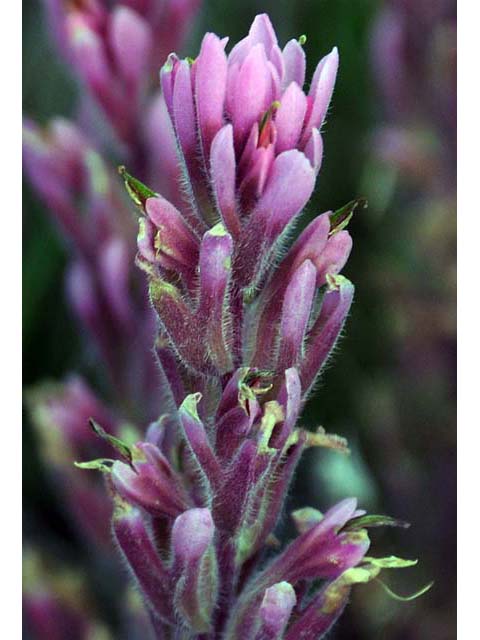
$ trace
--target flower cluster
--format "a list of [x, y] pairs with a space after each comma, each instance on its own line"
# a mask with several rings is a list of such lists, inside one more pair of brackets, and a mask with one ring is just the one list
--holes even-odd
[[144, 115], [144, 101], [156, 72], [170, 51], [181, 44], [199, 4], [198, 0], [169, 0], [162, 2], [155, 0], [124, 0], [120, 3], [111, 3], [106, 0], [44, 0], [50, 25], [60, 51], [88, 90], [88, 99], [83, 106], [83, 118], [93, 119], [92, 107], [102, 110], [114, 134], [132, 151], [138, 144], [139, 124]]
[[46, 204], [71, 251], [72, 258], [68, 268], [66, 282], [67, 294], [74, 313], [91, 338], [101, 359], [105, 371], [118, 397], [150, 407], [141, 417], [151, 418], [158, 409], [158, 405], [152, 405], [156, 374], [149, 353], [154, 327], [154, 321], [146, 298], [130, 267], [135, 255], [135, 247], [131, 240], [135, 227], [116, 175], [79, 127], [65, 119], [54, 119], [45, 131], [31, 121], [26, 121], [24, 127], [24, 164], [33, 184]]
[[[158, 327], [155, 349], [159, 378], [142, 369], [149, 383], [160, 381], [163, 388], [157, 393], [140, 384], [150, 398], [161, 398], [161, 407], [144, 433], [105, 412], [83, 384], [73, 380], [65, 393], [45, 392], [32, 404], [43, 433], [64, 436], [83, 468], [102, 471], [113, 505], [113, 530], [116, 543], [145, 603], [155, 638], [215, 638], [264, 640], [323, 637], [342, 612], [353, 584], [373, 579], [382, 568], [409, 566], [408, 560], [367, 558], [369, 526], [396, 522], [358, 510], [355, 498], [344, 500], [324, 514], [307, 507], [291, 514], [299, 535], [277, 555], [272, 550], [280, 545], [274, 534], [293, 473], [303, 451], [312, 445], [348, 452], [346, 441], [321, 429], [311, 433], [297, 425], [301, 410], [341, 331], [353, 298], [353, 285], [340, 273], [351, 251], [352, 241], [346, 227], [359, 201], [316, 217], [289, 247], [286, 241], [313, 191], [323, 155], [321, 129], [331, 99], [338, 66], [336, 48], [318, 63], [307, 95], [303, 89], [306, 63], [302, 39], [289, 41], [282, 51], [267, 15], [256, 16], [248, 35], [226, 54], [227, 40], [208, 32], [195, 61], [170, 54], [160, 74], [165, 109], [177, 154], [182, 189], [168, 199], [121, 168], [122, 179], [140, 215], [136, 262], [147, 276], [149, 296]], [[80, 244], [79, 254], [98, 285], [115, 327], [133, 322], [135, 337], [149, 321], [148, 312], [132, 317], [126, 265], [131, 255], [126, 247], [121, 258], [98, 250], [101, 234], [89, 225], [79, 226], [74, 190], [84, 191], [84, 167], [91, 167], [92, 152], [76, 135], [60, 136], [54, 126], [47, 141], [33, 125], [29, 130], [27, 162], [38, 187], [63, 225]], [[147, 64], [146, 27], [138, 17], [129, 23], [124, 9], [107, 14], [93, 2], [78, 2], [82, 19], [71, 17], [77, 45], [81, 47], [81, 71], [118, 134], [133, 148], [121, 127], [129, 121], [106, 89], [127, 86]], [[103, 207], [117, 212], [126, 210], [107, 174], [92, 168], [87, 210], [105, 224], [105, 238], [111, 237], [112, 218], [102, 214]], [[99, 440], [98, 457], [92, 460], [80, 426], [88, 418]], [[71, 291], [82, 291], [82, 275], [76, 274]], [[80, 294], [74, 295], [88, 311], [95, 306]], [[102, 43], [109, 47], [108, 65], [100, 53]], [[93, 333], [103, 337], [101, 329], [92, 324]], [[139, 348], [122, 338], [133, 353]], [[89, 487], [97, 498], [97, 485]]]
[[[328, 212], [316, 218], [281, 258], [285, 237], [312, 194], [322, 155], [320, 128], [330, 101], [338, 63], [336, 48], [317, 65], [308, 96], [303, 93], [305, 59], [301, 43], [292, 41], [281, 51], [267, 16], [256, 17], [248, 36], [225, 55], [226, 41], [207, 33], [195, 61], [170, 56], [161, 73], [163, 92], [179, 149], [186, 202], [180, 209], [124, 172], [126, 184], [141, 213], [137, 263], [147, 273], [151, 302], [159, 318], [160, 361], [171, 389], [170, 416], [179, 423], [173, 432], [170, 420], [150, 428], [148, 440], [135, 445], [108, 469], [115, 496], [114, 529], [117, 541], [165, 637], [180, 621], [192, 634], [233, 638], [317, 637], [328, 630], [345, 605], [349, 585], [356, 581], [344, 574], [363, 561], [370, 542], [363, 526], [348, 527], [361, 515], [354, 500], [346, 500], [323, 516], [316, 512], [313, 523], [299, 515], [300, 535], [276, 558], [263, 565], [295, 466], [307, 446], [328, 446], [345, 450], [344, 440], [321, 432], [311, 434], [295, 426], [303, 403], [339, 335], [352, 300], [353, 285], [339, 273], [349, 255], [352, 241], [344, 226], [355, 204], [336, 214]], [[318, 598], [329, 605], [307, 604], [312, 597], [310, 586], [317, 580], [328, 581]]]
[[45, 0], [47, 14], [59, 50], [76, 75], [89, 89], [82, 92], [78, 122], [56, 117], [44, 128], [27, 118], [24, 125], [24, 166], [32, 184], [40, 195], [67, 245], [72, 257], [67, 274], [67, 294], [75, 315], [95, 345], [100, 363], [114, 393], [115, 403], [123, 415], [147, 421], [158, 415], [160, 403], [155, 395], [158, 384], [158, 375], [151, 353], [155, 322], [140, 278], [132, 269], [135, 252], [135, 221], [108, 154], [119, 154], [142, 179], [147, 179], [175, 202], [180, 198], [178, 185], [179, 173], [174, 141], [163, 98], [156, 89], [155, 74], [171, 47], [180, 46], [199, 4], [196, 0], [110, 2], [106, 0]]

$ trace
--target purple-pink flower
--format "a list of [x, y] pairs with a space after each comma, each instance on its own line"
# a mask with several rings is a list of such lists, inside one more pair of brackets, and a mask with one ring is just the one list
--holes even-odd
[[302, 89], [305, 79], [305, 55], [301, 44], [293, 39], [281, 50], [271, 23], [265, 14], [255, 18], [248, 36], [232, 48], [227, 57], [225, 50], [228, 38], [222, 39], [210, 33], [204, 37], [199, 55], [194, 61], [180, 59], [173, 53], [161, 71], [162, 88], [185, 168], [190, 178], [186, 189], [190, 199], [185, 215], [197, 233], [203, 233], [211, 220], [221, 220], [228, 232], [242, 249], [236, 265], [244, 286], [254, 286], [261, 275], [264, 259], [272, 252], [277, 241], [310, 198], [322, 160], [323, 146], [320, 131], [332, 96], [338, 65], [338, 52], [336, 48], [318, 63], [307, 96]]
[[199, 4], [198, 0], [168, 0], [160, 3], [155, 0], [124, 0], [120, 3], [111, 3], [104, 0], [77, 0], [70, 2], [63, 0], [44, 0], [49, 21], [60, 51], [86, 87], [90, 102], [84, 100], [84, 115], [90, 123], [94, 116], [92, 104], [101, 109], [118, 140], [130, 148], [136, 146], [147, 93], [155, 73], [171, 50], [181, 44]]
[[[318, 63], [307, 94], [303, 91], [306, 63], [301, 41], [292, 40], [282, 49], [267, 15], [256, 16], [248, 35], [226, 53], [228, 40], [207, 32], [196, 60], [170, 55], [160, 73], [163, 96], [155, 103], [141, 132], [162, 130], [159, 140], [144, 145], [136, 141], [139, 108], [154, 45], [146, 2], [107, 11], [101, 2], [82, 2], [68, 16], [66, 32], [74, 63], [129, 152], [142, 180], [152, 169], [142, 152], [164, 142], [167, 156], [176, 150], [182, 182], [173, 197], [154, 184], [147, 186], [122, 167], [120, 171], [139, 216], [136, 263], [144, 271], [158, 330], [154, 348], [157, 378], [140, 366], [140, 389], [150, 401], [160, 399], [159, 415], [143, 430], [103, 416], [86, 388], [78, 385], [68, 389], [66, 401], [43, 401], [42, 407], [77, 454], [84, 455], [76, 415], [96, 419], [90, 423], [99, 439], [101, 458], [77, 461], [79, 468], [101, 471], [113, 506], [112, 528], [117, 546], [148, 611], [154, 638], [248, 639], [321, 638], [343, 611], [352, 584], [369, 581], [381, 568], [408, 565], [365, 557], [370, 544], [366, 527], [384, 522], [357, 509], [356, 498], [344, 500], [324, 514], [309, 509], [292, 514], [299, 535], [272, 558], [271, 548], [282, 544], [274, 536], [297, 463], [307, 447], [322, 446], [348, 453], [344, 439], [319, 429], [314, 434], [297, 425], [302, 408], [340, 334], [352, 302], [354, 286], [340, 273], [353, 247], [346, 226], [359, 201], [317, 216], [289, 247], [286, 237], [312, 195], [323, 157], [322, 127], [332, 96], [339, 62], [336, 47]], [[75, 128], [67, 128], [65, 137], [55, 127], [47, 136], [32, 124], [27, 130], [27, 164], [37, 186], [76, 247], [78, 257], [70, 275], [69, 288], [76, 311], [112, 358], [117, 352], [104, 318], [121, 327], [122, 345], [135, 353], [133, 338], [149, 327], [150, 316], [135, 297], [126, 266], [133, 258], [130, 244], [113, 226], [111, 211], [126, 211], [108, 172], [97, 171], [100, 158]], [[79, 221], [77, 192], [89, 196], [87, 210], [105, 234], [99, 237]], [[113, 358], [109, 367], [117, 376], [123, 365]], [[189, 3], [166, 3], [183, 10]], [[97, 415], [83, 415], [87, 406]]]

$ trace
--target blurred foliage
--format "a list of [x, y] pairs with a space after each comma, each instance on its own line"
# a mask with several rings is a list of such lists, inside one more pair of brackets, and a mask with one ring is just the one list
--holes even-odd
[[[289, 499], [293, 507], [308, 504], [321, 508], [348, 494], [359, 495], [361, 506], [412, 522], [412, 529], [373, 534], [380, 551], [421, 559], [417, 568], [395, 577], [395, 589], [402, 593], [412, 592], [433, 578], [436, 583], [432, 592], [412, 604], [393, 603], [375, 583], [356, 592], [349, 610], [336, 629], [335, 638], [447, 640], [454, 637], [455, 530], [455, 407], [454, 212], [452, 203], [432, 203], [422, 192], [422, 185], [399, 184], [397, 175], [372, 159], [371, 133], [383, 118], [370, 63], [370, 39], [373, 20], [383, 2], [376, 0], [271, 0], [266, 2], [205, 0], [203, 12], [191, 38], [194, 52], [204, 29], [230, 35], [233, 42], [242, 37], [256, 12], [268, 11], [282, 41], [305, 34], [310, 78], [316, 61], [337, 43], [342, 61], [330, 116], [325, 126], [325, 155], [318, 185], [302, 225], [318, 212], [337, 208], [358, 195], [367, 197], [371, 207], [354, 217], [349, 227], [354, 239], [354, 251], [344, 273], [356, 284], [356, 301], [338, 350], [303, 417], [308, 426], [323, 425], [329, 431], [348, 436], [353, 453], [350, 459], [336, 458], [334, 453], [308, 452]], [[58, 378], [73, 370], [89, 368], [81, 337], [64, 300], [63, 281], [65, 255], [45, 211], [27, 186], [24, 195], [24, 382], [26, 386], [47, 378]], [[24, 110], [42, 122], [55, 114], [71, 115], [76, 90], [45, 35], [40, 1], [24, 0]], [[35, 444], [28, 423], [25, 429], [24, 483], [27, 533], [39, 522], [48, 523], [75, 555], [75, 536], [57, 511], [35, 452]]]

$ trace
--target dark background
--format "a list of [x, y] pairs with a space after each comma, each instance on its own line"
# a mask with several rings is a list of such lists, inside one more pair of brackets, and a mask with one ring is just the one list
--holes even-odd
[[[356, 589], [349, 609], [334, 631], [334, 638], [447, 640], [455, 637], [456, 472], [455, 445], [455, 239], [454, 176], [451, 187], [438, 191], [421, 175], [413, 179], [377, 158], [373, 142], [376, 129], [391, 116], [377, 89], [371, 61], [371, 32], [382, 3], [374, 0], [337, 0], [256, 2], [206, 0], [185, 53], [196, 52], [201, 33], [206, 29], [231, 36], [231, 43], [243, 36], [256, 12], [269, 12], [281, 42], [305, 33], [309, 78], [317, 61], [336, 44], [340, 51], [341, 64], [332, 107], [325, 129], [325, 155], [314, 198], [310, 202], [305, 220], [319, 212], [337, 208], [358, 195], [367, 197], [371, 206], [354, 218], [349, 227], [355, 242], [353, 252], [344, 274], [356, 284], [355, 303], [340, 344], [303, 418], [308, 426], [322, 425], [328, 430], [348, 437], [353, 455], [346, 460], [333, 453], [309, 452], [300, 468], [290, 499], [292, 506], [310, 505], [323, 509], [336, 500], [349, 495], [358, 495], [360, 506], [411, 522], [409, 530], [372, 532], [376, 553], [420, 559], [417, 568], [383, 575], [390, 587], [405, 595], [434, 579], [434, 589], [417, 601], [403, 604], [390, 600], [376, 582]], [[63, 298], [64, 250], [37, 198], [26, 185], [24, 197], [24, 383], [27, 388], [46, 378], [56, 379], [82, 367], [82, 340]], [[54, 114], [70, 115], [75, 101], [75, 84], [58, 59], [44, 29], [41, 2], [24, 0], [24, 111], [44, 124]], [[59, 509], [36, 452], [35, 439], [27, 419], [24, 431], [24, 497], [26, 537], [48, 543], [51, 535], [67, 556], [76, 555], [76, 538]], [[441, 140], [444, 132], [430, 113], [430, 105], [419, 103], [422, 124]], [[447, 140], [442, 153], [453, 153]]]

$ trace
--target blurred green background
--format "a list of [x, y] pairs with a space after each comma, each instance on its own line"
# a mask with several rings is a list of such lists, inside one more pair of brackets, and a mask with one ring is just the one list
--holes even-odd
[[[356, 196], [365, 196], [371, 204], [349, 224], [355, 247], [344, 274], [356, 284], [356, 299], [341, 342], [304, 415], [305, 425], [320, 425], [349, 439], [353, 455], [346, 460], [333, 453], [309, 452], [299, 471], [290, 498], [291, 506], [311, 505], [323, 509], [337, 499], [356, 494], [362, 507], [391, 515], [412, 523], [409, 530], [372, 532], [377, 551], [420, 559], [418, 567], [384, 577], [392, 589], [407, 595], [433, 579], [436, 583], [431, 591], [416, 602], [401, 604], [389, 599], [376, 582], [355, 591], [350, 608], [333, 632], [333, 638], [450, 640], [455, 637], [456, 472], [455, 445], [455, 239], [454, 177], [450, 188], [437, 190], [421, 173], [413, 179], [377, 156], [373, 142], [377, 128], [390, 117], [380, 96], [371, 61], [372, 26], [385, 4], [378, 0], [215, 1], [206, 0], [185, 53], [195, 52], [204, 29], [230, 35], [233, 42], [244, 36], [255, 13], [268, 11], [282, 42], [305, 33], [309, 78], [317, 60], [338, 44], [342, 61], [332, 106], [324, 131], [325, 155], [316, 190], [302, 225], [319, 212], [337, 208]], [[24, 385], [30, 386], [46, 378], [57, 379], [82, 367], [84, 343], [64, 298], [63, 274], [66, 254], [40, 202], [26, 184], [24, 196]], [[24, 0], [24, 112], [43, 123], [55, 114], [71, 115], [77, 89], [48, 39], [39, 0]], [[67, 555], [76, 556], [75, 534], [63, 520], [36, 453], [35, 440], [27, 420], [24, 431], [24, 499], [26, 536], [47, 541], [52, 530]], [[430, 115], [430, 105], [420, 105], [421, 124], [441, 139], [443, 131]], [[445, 141], [441, 153], [454, 154]]]

